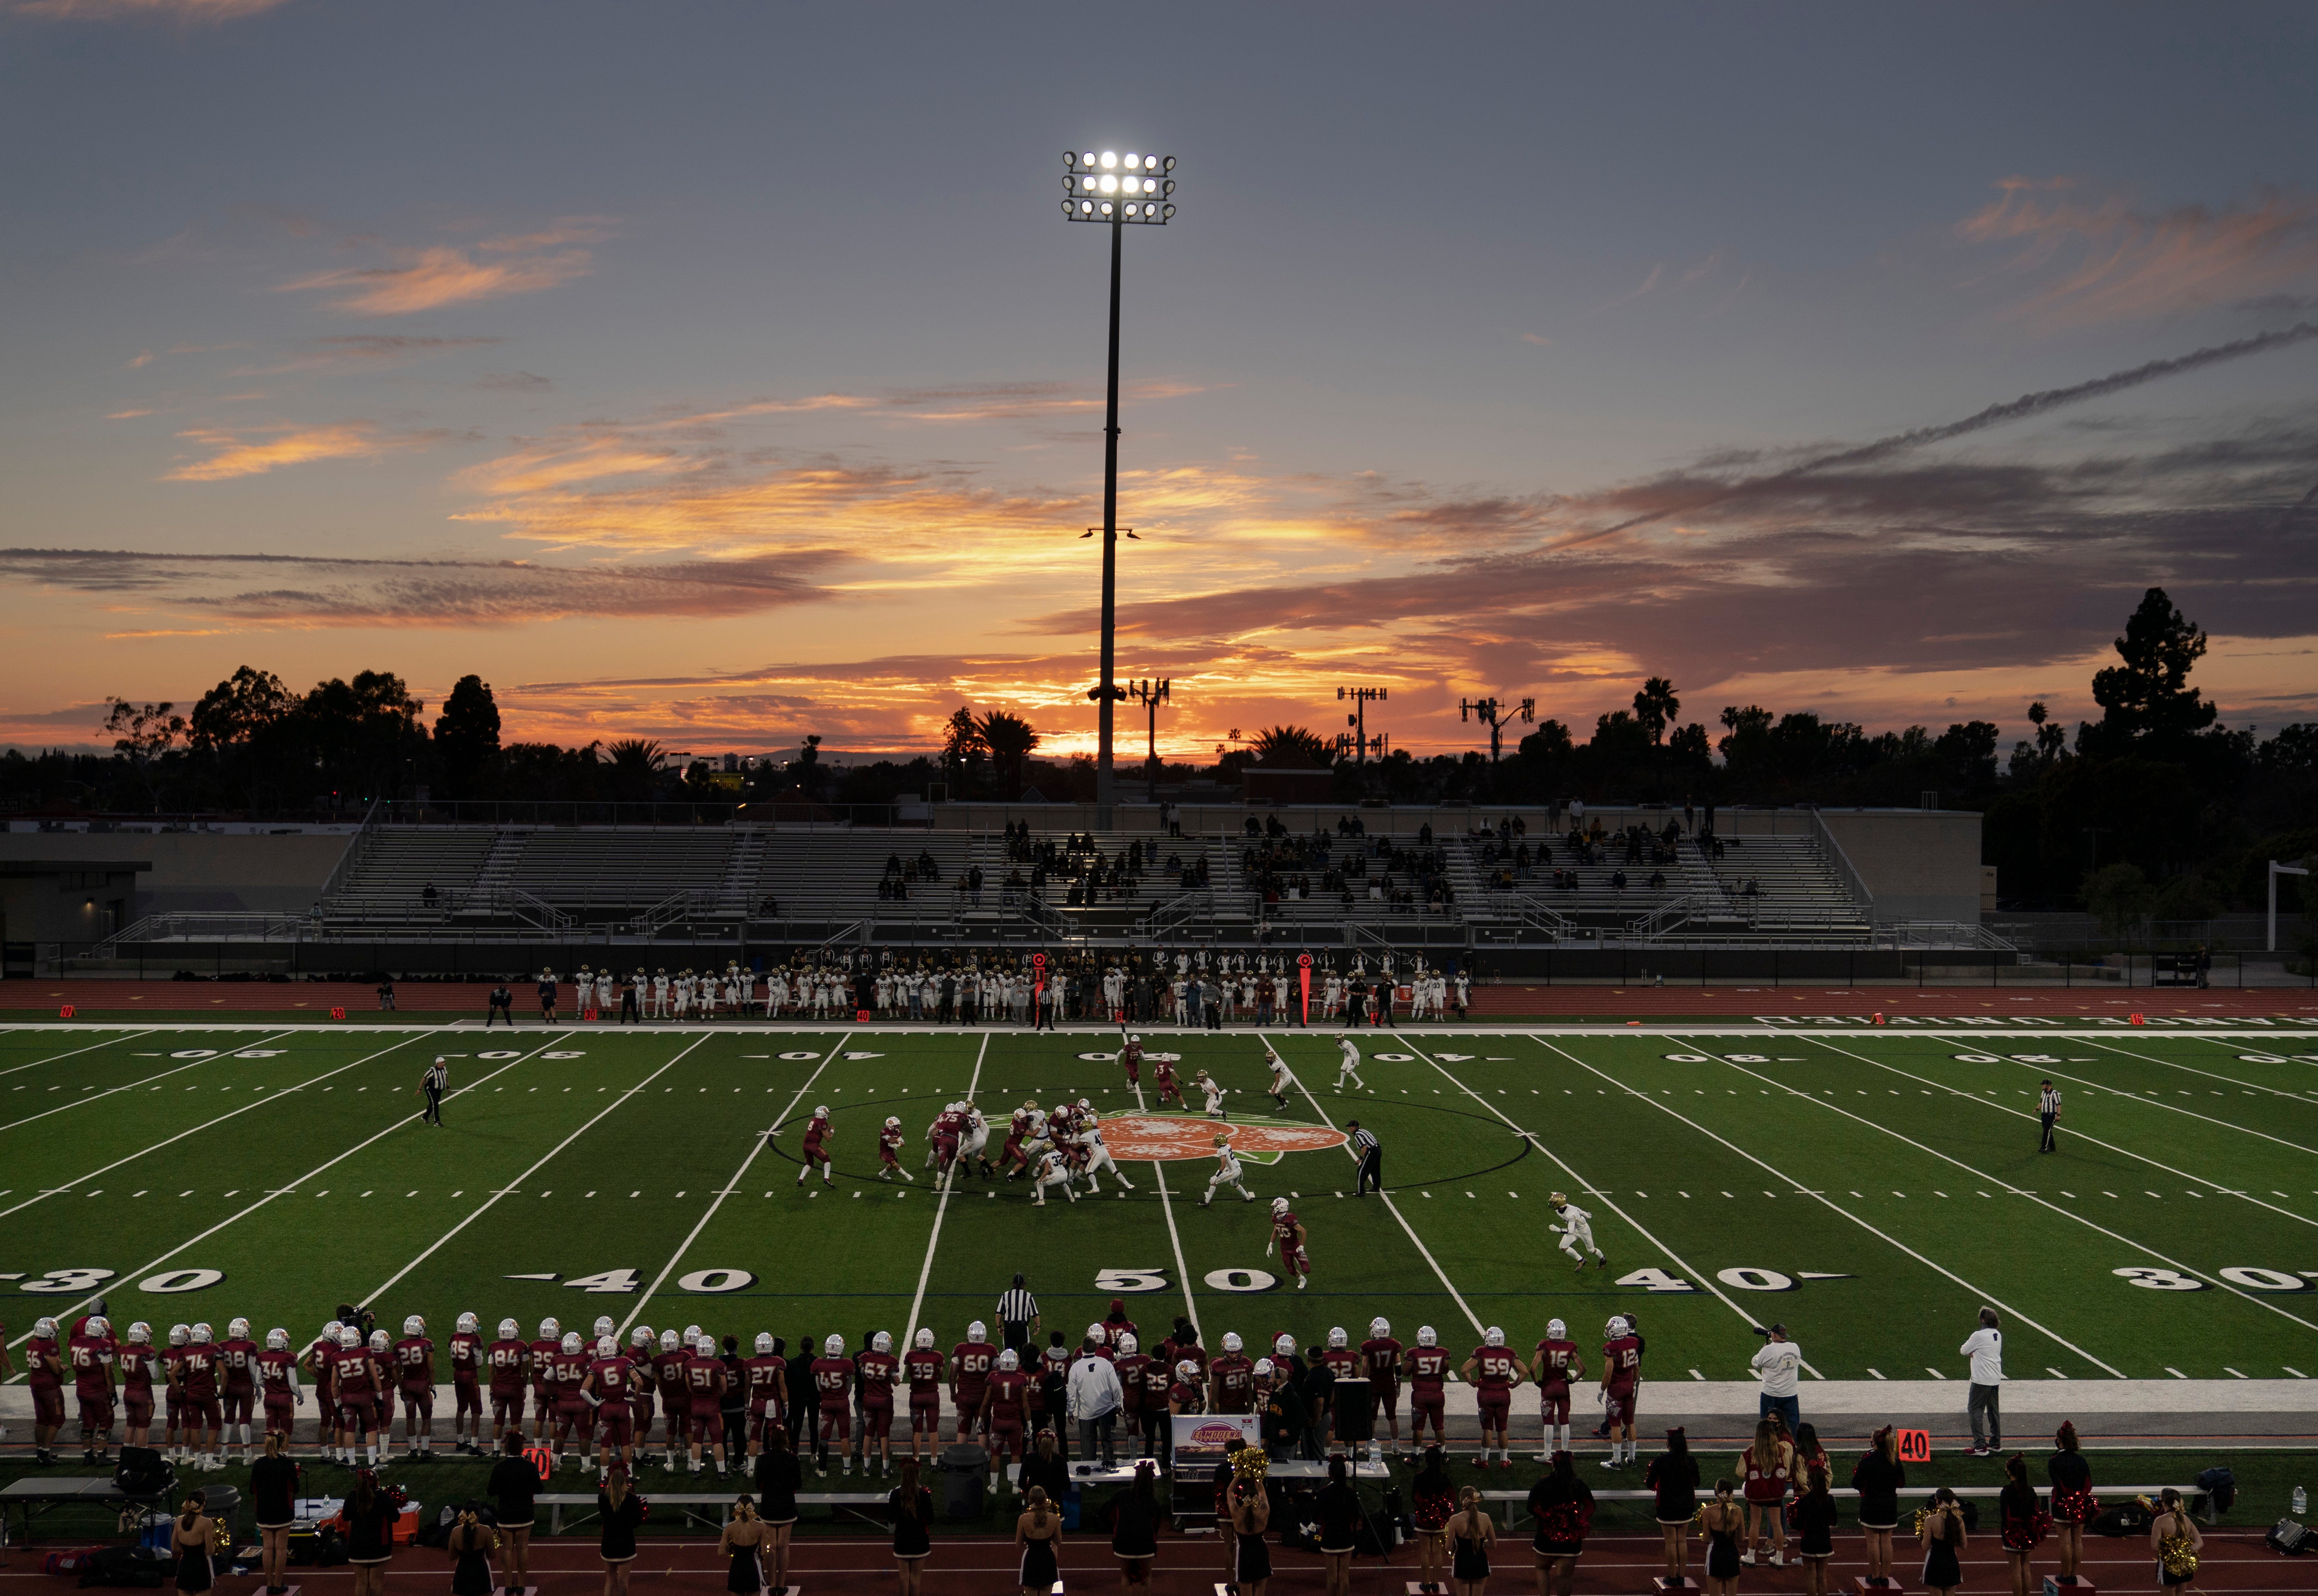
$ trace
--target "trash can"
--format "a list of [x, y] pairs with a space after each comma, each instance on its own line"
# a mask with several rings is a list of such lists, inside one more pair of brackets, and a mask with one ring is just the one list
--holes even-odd
[[952, 1519], [979, 1518], [983, 1511], [989, 1458], [986, 1448], [975, 1444], [955, 1444], [943, 1448], [939, 1460], [943, 1484], [942, 1509], [945, 1517]]
[[238, 1544], [237, 1521], [241, 1497], [238, 1488], [229, 1485], [213, 1484], [200, 1487], [205, 1494], [205, 1511], [223, 1529], [229, 1544]]

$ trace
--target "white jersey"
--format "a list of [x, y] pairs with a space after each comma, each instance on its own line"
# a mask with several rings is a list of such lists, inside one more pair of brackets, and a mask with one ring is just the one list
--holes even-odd
[[1232, 1149], [1227, 1147], [1217, 1151], [1217, 1167], [1213, 1178], [1215, 1183], [1233, 1183], [1242, 1180], [1242, 1166]]
[[1349, 1070], [1356, 1069], [1361, 1061], [1361, 1056], [1355, 1044], [1350, 1038], [1342, 1038], [1340, 1042], [1340, 1047], [1343, 1056], [1343, 1068]]
[[1571, 1237], [1590, 1236], [1590, 1213], [1571, 1205], [1566, 1205], [1557, 1212], [1562, 1223], [1558, 1228]]
[[1211, 1115], [1218, 1113], [1221, 1109], [1225, 1090], [1212, 1078], [1200, 1082], [1205, 1099], [1206, 1112]]

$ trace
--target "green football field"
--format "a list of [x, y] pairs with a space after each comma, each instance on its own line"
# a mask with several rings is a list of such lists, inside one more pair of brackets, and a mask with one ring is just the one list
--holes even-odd
[[[0, 1315], [12, 1340], [102, 1290], [116, 1323], [248, 1318], [306, 1342], [340, 1301], [368, 1303], [389, 1326], [417, 1312], [441, 1340], [460, 1312], [585, 1328], [592, 1320], [814, 1338], [930, 1325], [946, 1348], [1024, 1270], [1051, 1325], [1076, 1333], [1118, 1295], [1148, 1331], [1188, 1311], [1206, 1335], [1312, 1339], [1384, 1315], [1405, 1341], [1424, 1323], [1460, 1353], [1491, 1323], [1525, 1348], [1559, 1315], [1585, 1345], [1613, 1311], [1640, 1319], [1654, 1379], [1744, 1379], [1756, 1324], [1783, 1319], [1821, 1378], [1963, 1378], [1957, 1349], [1982, 1303], [2002, 1309], [2014, 1377], [2318, 1376], [2318, 1034], [1795, 1032], [1730, 1026], [1682, 1031], [1487, 1030], [1361, 1035], [1367, 1090], [1336, 1094], [1334, 1034], [1271, 1032], [1301, 1081], [1284, 1113], [1263, 1094], [1262, 1045], [1253, 1033], [1146, 1033], [1146, 1045], [1219, 1078], [1242, 1140], [1316, 1143], [1355, 1116], [1383, 1139], [1390, 1201], [1353, 1200], [1351, 1157], [1333, 1144], [1248, 1163], [1257, 1203], [1198, 1207], [1211, 1162], [1120, 1160], [1136, 1190], [1033, 1208], [1025, 1186], [962, 1179], [945, 1197], [921, 1168], [923, 1127], [946, 1100], [972, 1097], [1002, 1131], [1011, 1106], [1084, 1097], [1116, 1125], [1113, 1144], [1203, 1151], [1210, 1127], [1161, 1118], [1110, 1060], [1116, 1034], [915, 1030], [326, 1028], [0, 1030]], [[1301, 1293], [1264, 1257], [1267, 1199], [1288, 1194], [1308, 1228], [1315, 1275]], [[1609, 1268], [1575, 1270], [1547, 1228], [1557, 1188], [1589, 1211]], [[798, 1133], [817, 1103], [833, 1109], [836, 1183], [796, 1184]], [[876, 1132], [889, 1113], [908, 1129], [914, 1186], [876, 1179]], [[417, 1080], [438, 1051], [454, 1061], [445, 1129], [418, 1123]], [[2057, 1154], [2038, 1154], [2035, 1089], [2049, 1073], [2067, 1093]]]

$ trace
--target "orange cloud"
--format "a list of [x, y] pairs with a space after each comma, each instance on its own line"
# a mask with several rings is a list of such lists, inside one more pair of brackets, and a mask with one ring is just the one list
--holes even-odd
[[2268, 193], [2257, 203], [2214, 209], [2197, 204], [2154, 213], [2136, 209], [2120, 195], [2085, 204], [2067, 197], [2073, 185], [2066, 179], [2035, 180], [2014, 177], [1998, 184], [1999, 198], [1957, 225], [1966, 242], [2017, 244], [2011, 268], [2022, 272], [2055, 271], [2057, 275], [2008, 314], [2071, 325], [2140, 318], [2287, 290], [2306, 291], [2318, 284], [2318, 197], [2293, 192]]
[[410, 447], [431, 440], [435, 435], [381, 435], [372, 422], [358, 421], [319, 426], [277, 429], [274, 436], [254, 441], [218, 429], [191, 429], [177, 435], [215, 453], [208, 458], [184, 465], [166, 473], [164, 480], [211, 481], [266, 473], [278, 468], [324, 460], [372, 457], [395, 448]]
[[365, 316], [401, 315], [555, 288], [586, 274], [592, 269], [592, 254], [579, 244], [597, 242], [610, 235], [604, 219], [582, 218], [567, 220], [542, 232], [483, 240], [472, 252], [448, 247], [394, 250], [392, 265], [338, 269], [310, 274], [279, 285], [278, 291], [334, 292], [331, 308]]

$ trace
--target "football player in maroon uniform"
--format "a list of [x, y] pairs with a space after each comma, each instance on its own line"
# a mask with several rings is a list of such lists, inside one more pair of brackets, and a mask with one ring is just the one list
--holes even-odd
[[1492, 1325], [1484, 1331], [1484, 1340], [1463, 1364], [1461, 1373], [1475, 1387], [1481, 1428], [1482, 1449], [1476, 1462], [1486, 1467], [1494, 1431], [1501, 1470], [1511, 1468], [1506, 1433], [1513, 1386], [1521, 1382], [1523, 1365], [1506, 1347], [1503, 1330]]
[[58, 1327], [54, 1317], [39, 1317], [27, 1347], [27, 1378], [32, 1396], [34, 1414], [35, 1462], [44, 1466], [55, 1463], [51, 1444], [65, 1421], [63, 1394], [66, 1361], [58, 1344]]
[[534, 1414], [533, 1441], [544, 1448], [550, 1442], [550, 1431], [554, 1417], [554, 1400], [552, 1385], [552, 1370], [561, 1349], [562, 1333], [559, 1321], [551, 1316], [541, 1321], [538, 1336], [529, 1343], [529, 1368]]
[[[1380, 1413], [1388, 1422], [1390, 1448], [1398, 1450], [1398, 1415], [1403, 1346], [1391, 1336], [1390, 1323], [1380, 1316], [1371, 1321], [1369, 1337], [1359, 1349], [1370, 1387], [1372, 1417]], [[1379, 1444], [1371, 1434], [1370, 1458], [1379, 1457]]]
[[102, 1463], [109, 1448], [115, 1412], [113, 1367], [118, 1348], [106, 1319], [93, 1315], [83, 1321], [77, 1332], [68, 1338], [65, 1352], [73, 1372], [85, 1462]]
[[406, 1317], [403, 1337], [392, 1344], [391, 1352], [396, 1381], [404, 1406], [408, 1456], [414, 1460], [431, 1453], [431, 1425], [435, 1377], [435, 1343], [425, 1335], [424, 1318], [416, 1314]]
[[962, 1444], [969, 1439], [970, 1431], [983, 1421], [988, 1378], [996, 1367], [1000, 1349], [988, 1341], [985, 1324], [977, 1321], [968, 1326], [967, 1339], [954, 1347], [950, 1355], [950, 1395], [957, 1416], [955, 1440]]
[[481, 1415], [481, 1363], [483, 1348], [478, 1315], [471, 1312], [459, 1314], [448, 1348], [454, 1394], [454, 1448], [472, 1455], [481, 1455], [480, 1429]]
[[1168, 1422], [1172, 1388], [1175, 1382], [1175, 1369], [1166, 1357], [1166, 1344], [1163, 1341], [1160, 1353], [1148, 1357], [1141, 1372], [1144, 1396], [1142, 1422], [1143, 1457], [1166, 1459], [1172, 1451], [1172, 1430]]
[[631, 1423], [638, 1466], [653, 1460], [648, 1453], [649, 1439], [654, 1414], [655, 1366], [656, 1341], [651, 1328], [647, 1325], [637, 1325], [631, 1332], [627, 1357], [631, 1365], [629, 1380]]
[[718, 1475], [725, 1475], [726, 1442], [722, 1416], [722, 1397], [729, 1384], [729, 1373], [715, 1353], [712, 1338], [702, 1335], [685, 1361], [685, 1388], [690, 1396], [689, 1431], [691, 1438], [689, 1458], [691, 1472], [698, 1473], [705, 1448], [713, 1457]]
[[1450, 1355], [1437, 1344], [1437, 1334], [1431, 1325], [1419, 1326], [1415, 1345], [1408, 1349], [1406, 1367], [1409, 1376], [1412, 1448], [1422, 1448], [1424, 1423], [1430, 1419], [1437, 1445], [1446, 1446], [1443, 1421], [1445, 1404], [1445, 1382], [1450, 1369]]
[[1640, 1375], [1640, 1342], [1624, 1315], [1613, 1316], [1605, 1326], [1604, 1361], [1600, 1385], [1612, 1448], [1604, 1466], [1622, 1467], [1635, 1459], [1635, 1421]]
[[139, 1321], [129, 1326], [127, 1340], [116, 1353], [121, 1374], [125, 1422], [123, 1440], [124, 1446], [148, 1447], [154, 1408], [154, 1380], [161, 1364], [151, 1345], [151, 1327]]
[[914, 1183], [914, 1174], [902, 1168], [898, 1161], [898, 1152], [906, 1140], [900, 1118], [888, 1116], [880, 1133], [878, 1152], [880, 1166], [878, 1179], [888, 1180], [897, 1174], [906, 1180]]
[[237, 1461], [247, 1464], [250, 1459], [252, 1418], [256, 1399], [256, 1358], [259, 1349], [251, 1337], [252, 1327], [248, 1319], [238, 1317], [229, 1323], [227, 1340], [219, 1345], [219, 1357], [223, 1374], [222, 1419], [225, 1429], [224, 1446], [229, 1448], [238, 1440], [241, 1452]]
[[368, 1346], [376, 1373], [379, 1409], [378, 1421], [379, 1450], [382, 1459], [391, 1452], [396, 1397], [400, 1389], [391, 1339], [387, 1331], [382, 1329], [370, 1332]]
[[178, 1366], [178, 1376], [183, 1390], [187, 1432], [199, 1437], [194, 1446], [199, 1468], [214, 1469], [223, 1466], [216, 1448], [221, 1430], [219, 1359], [211, 1329], [206, 1323], [193, 1324], [184, 1354]]
[[816, 1166], [822, 1170], [825, 1185], [833, 1186], [833, 1176], [830, 1159], [824, 1149], [824, 1141], [834, 1134], [829, 1120], [830, 1109], [825, 1106], [817, 1106], [804, 1131], [800, 1151], [800, 1168], [797, 1183], [801, 1187]]
[[894, 1387], [900, 1376], [901, 1364], [893, 1353], [893, 1340], [889, 1332], [878, 1331], [873, 1336], [869, 1349], [861, 1355], [858, 1365], [860, 1377], [863, 1430], [861, 1444], [864, 1472], [867, 1473], [872, 1439], [876, 1441], [879, 1475], [890, 1473]]
[[1271, 1206], [1271, 1228], [1264, 1256], [1270, 1257], [1275, 1245], [1279, 1248], [1280, 1259], [1288, 1273], [1295, 1277], [1299, 1291], [1307, 1287], [1310, 1271], [1305, 1229], [1290, 1207], [1289, 1198], [1274, 1197]]
[[292, 1349], [287, 1330], [276, 1328], [268, 1331], [265, 1346], [254, 1358], [256, 1378], [262, 1395], [265, 1432], [283, 1436], [286, 1444], [293, 1432], [295, 1409], [304, 1403], [304, 1394], [300, 1386], [298, 1357]]
[[1010, 1458], [1019, 1466], [1024, 1455], [1027, 1376], [1020, 1369], [1017, 1353], [1010, 1348], [997, 1354], [996, 1365], [987, 1377], [986, 1418], [993, 1489], [1002, 1486], [1004, 1465]]
[[922, 1458], [921, 1441], [926, 1451], [939, 1451], [940, 1397], [945, 1361], [936, 1347], [934, 1333], [929, 1327], [917, 1330], [911, 1350], [903, 1357], [903, 1369], [909, 1391], [909, 1411], [912, 1460]]
[[1105, 1340], [1116, 1352], [1120, 1336], [1138, 1334], [1139, 1326], [1128, 1316], [1122, 1298], [1114, 1297], [1101, 1323]]
[[780, 1354], [781, 1343], [768, 1332], [759, 1332], [755, 1339], [753, 1355], [743, 1360], [742, 1368], [748, 1403], [748, 1457], [752, 1462], [762, 1451], [767, 1427], [782, 1427], [785, 1416], [786, 1361]]
[[511, 1318], [502, 1320], [498, 1327], [499, 1336], [485, 1351], [494, 1435], [504, 1438], [511, 1430], [519, 1435], [522, 1427], [527, 1368], [531, 1357], [527, 1345], [521, 1340], [518, 1323]]
[[[1024, 1142], [1034, 1135], [1040, 1122], [1034, 1099], [1013, 1112], [996, 1167], [1010, 1181], [1030, 1170], [1031, 1165], [1024, 1148]], [[1019, 1164], [1021, 1168], [1015, 1171], [1011, 1167]]]
[[339, 1326], [338, 1345], [330, 1356], [341, 1453], [351, 1460], [358, 1448], [370, 1466], [376, 1468], [382, 1449], [378, 1434], [377, 1371], [357, 1328], [343, 1324]]
[[1143, 1048], [1140, 1035], [1126, 1035], [1119, 1058], [1130, 1088], [1139, 1087], [1140, 1067], [1143, 1057]]
[[[325, 1458], [335, 1463], [344, 1459], [337, 1439], [338, 1414], [336, 1378], [336, 1358], [338, 1349], [338, 1326], [334, 1323], [326, 1325], [301, 1358], [301, 1366], [315, 1378], [319, 1426]], [[173, 1384], [169, 1386], [172, 1407], [167, 1421], [173, 1430], [175, 1421]], [[168, 1355], [164, 1353], [165, 1376]]]
[[183, 1323], [171, 1326], [166, 1347], [160, 1355], [165, 1391], [165, 1448], [170, 1461], [189, 1461], [193, 1458], [183, 1433], [184, 1422], [184, 1399], [177, 1371], [190, 1339], [190, 1326]]
[[1208, 1363], [1207, 1373], [1212, 1411], [1222, 1413], [1244, 1414], [1253, 1411], [1253, 1364], [1244, 1355], [1242, 1340], [1235, 1332], [1226, 1332], [1221, 1351]]
[[[843, 1335], [831, 1333], [824, 1340], [822, 1356], [813, 1359], [811, 1366], [818, 1403], [819, 1439], [824, 1455], [832, 1440], [843, 1459], [843, 1473], [852, 1473], [850, 1397], [855, 1372], [853, 1362], [846, 1357]], [[825, 1458], [819, 1466], [819, 1473], [825, 1478], [827, 1472]]]
[[594, 1405], [598, 1447], [598, 1481], [607, 1481], [615, 1459], [625, 1474], [633, 1475], [633, 1433], [631, 1399], [633, 1366], [631, 1359], [622, 1355], [615, 1338], [608, 1333], [597, 1340], [583, 1393]]
[[1174, 1062], [1172, 1058], [1162, 1055], [1153, 1058], [1156, 1102], [1163, 1107], [1172, 1098], [1179, 1109], [1187, 1107], [1176, 1078]]
[[678, 1331], [673, 1329], [662, 1331], [659, 1352], [652, 1361], [653, 1378], [663, 1411], [667, 1449], [666, 1466], [672, 1471], [678, 1467], [688, 1453], [691, 1407], [687, 1372], [688, 1356]]
[[1357, 1459], [1363, 1441], [1373, 1450], [1373, 1403], [1361, 1354], [1350, 1345], [1348, 1331], [1340, 1326], [1330, 1329], [1325, 1349], [1318, 1356], [1333, 1378], [1331, 1403], [1335, 1444], [1350, 1456]]
[[[1110, 1343], [1121, 1391], [1121, 1410], [1124, 1415], [1125, 1433], [1131, 1439], [1143, 1435], [1147, 1390], [1145, 1376], [1153, 1359], [1139, 1350], [1139, 1341], [1130, 1329], [1116, 1335]], [[1147, 1441], [1145, 1455], [1148, 1455]]]
[[1553, 1451], [1568, 1448], [1570, 1442], [1570, 1385], [1583, 1376], [1582, 1355], [1575, 1343], [1568, 1339], [1565, 1323], [1558, 1318], [1549, 1322], [1545, 1338], [1536, 1344], [1536, 1358], [1528, 1370], [1540, 1393], [1541, 1424], [1540, 1461], [1550, 1461]]

